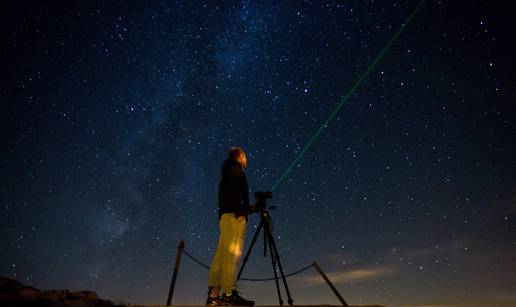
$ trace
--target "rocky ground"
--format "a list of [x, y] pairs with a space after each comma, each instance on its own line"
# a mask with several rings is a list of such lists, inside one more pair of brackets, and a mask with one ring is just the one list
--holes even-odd
[[102, 307], [126, 307], [130, 305], [121, 304], [117, 305], [108, 300], [100, 299], [95, 292], [89, 291], [79, 291], [71, 292], [67, 289], [47, 290], [43, 291], [21, 283], [13, 279], [0, 277], [0, 306], [19, 307], [23, 306], [38, 307], [91, 307], [95, 306]]

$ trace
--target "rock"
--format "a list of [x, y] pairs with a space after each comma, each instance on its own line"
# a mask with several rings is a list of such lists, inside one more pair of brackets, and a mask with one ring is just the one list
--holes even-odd
[[68, 297], [69, 293], [68, 289], [61, 289], [57, 290], [49, 290], [40, 292], [39, 297], [38, 295], [38, 300], [41, 300], [55, 302], [64, 300]]
[[69, 295], [71, 298], [76, 299], [94, 300], [98, 300], [99, 299], [97, 294], [95, 293], [97, 292], [89, 291], [78, 291], [74, 292], [71, 292]]
[[42, 291], [33, 287], [25, 285], [13, 279], [7, 278], [0, 278], [0, 306], [21, 307], [126, 307], [126, 304], [116, 305], [108, 300], [100, 299], [96, 293], [92, 291], [79, 291], [71, 292], [67, 289], [59, 289]]
[[65, 300], [57, 302], [51, 306], [54, 307], [92, 307], [97, 306], [99, 305], [94, 305], [94, 303], [90, 301], [86, 300]]

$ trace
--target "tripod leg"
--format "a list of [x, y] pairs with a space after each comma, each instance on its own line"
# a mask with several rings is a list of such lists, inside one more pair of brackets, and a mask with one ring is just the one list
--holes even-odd
[[237, 276], [237, 280], [239, 280], [250, 255], [252, 249], [258, 237], [259, 233], [263, 226], [263, 222], [260, 222], [257, 228], [250, 245], [243, 260], [243, 261], [242, 265]]
[[267, 257], [267, 231], [265, 231], [263, 232], [264, 236], [264, 247], [263, 245], [264, 249], [264, 257]]
[[272, 235], [267, 229], [269, 228], [265, 227], [265, 233], [266, 231], [268, 238], [269, 236], [268, 244], [269, 242], [268, 246], [270, 251], [270, 255], [272, 263], [275, 280], [275, 283], [278, 295], [279, 303], [280, 306], [283, 306], [283, 302], [280, 289], [279, 284], [277, 273], [276, 264], [276, 260], [274, 257], [273, 251], [271, 243], [272, 242], [271, 239]]
[[[280, 259], [280, 257], [276, 247], [274, 239], [271, 232], [269, 232], [269, 245], [271, 245], [272, 246], [271, 251], [271, 258], [275, 258], [277, 261], [283, 283], [287, 294], [289, 306], [293, 306], [293, 300], [291, 296], [285, 276]], [[276, 284], [277, 282], [277, 277], [276, 279]]]

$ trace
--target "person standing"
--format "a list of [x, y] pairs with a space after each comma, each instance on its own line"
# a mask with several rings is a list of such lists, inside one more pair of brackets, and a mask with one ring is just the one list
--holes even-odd
[[219, 240], [215, 254], [211, 264], [208, 282], [208, 297], [206, 302], [206, 306], [253, 306], [254, 302], [243, 298], [238, 294], [236, 277], [237, 271], [237, 264], [243, 252], [245, 232], [249, 213], [253, 213], [253, 208], [249, 204], [249, 190], [245, 170], [247, 166], [247, 160], [245, 152], [240, 147], [231, 147], [228, 154], [228, 158], [224, 162], [222, 167], [218, 198], [219, 236]]

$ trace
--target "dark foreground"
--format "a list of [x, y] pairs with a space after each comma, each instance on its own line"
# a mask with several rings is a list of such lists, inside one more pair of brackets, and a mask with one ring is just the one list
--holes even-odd
[[7, 278], [0, 278], [0, 306], [19, 307], [25, 306], [36, 307], [96, 307], [126, 307], [126, 305], [117, 305], [108, 300], [100, 299], [95, 292], [89, 291], [81, 291], [71, 292], [67, 289], [49, 290], [42, 291], [33, 287], [25, 285], [13, 279]]
[[[115, 304], [110, 301], [99, 298], [95, 292], [91, 291], [79, 291], [71, 292], [67, 289], [47, 290], [43, 291], [21, 283], [13, 279], [0, 277], [0, 306], [19, 307], [111, 307], [165, 307], [165, 305], [145, 305]], [[322, 305], [296, 305], [296, 307], [340, 307], [342, 306]], [[387, 307], [382, 305], [351, 305], [348, 307]], [[172, 307], [205, 307], [203, 306], [173, 305]], [[256, 306], [259, 307], [278, 307], [276, 306]]]
[[[204, 307], [206, 306], [196, 305], [174, 305], [170, 306], [162, 305], [135, 305], [130, 307]], [[294, 307], [342, 307], [342, 305], [294, 305]], [[386, 307], [388, 306], [382, 305], [348, 305], [348, 307]], [[254, 307], [280, 307], [278, 306], [258, 305]], [[284, 305], [284, 307], [289, 307], [289, 305]], [[237, 306], [232, 306], [235, 307], [239, 307]]]

